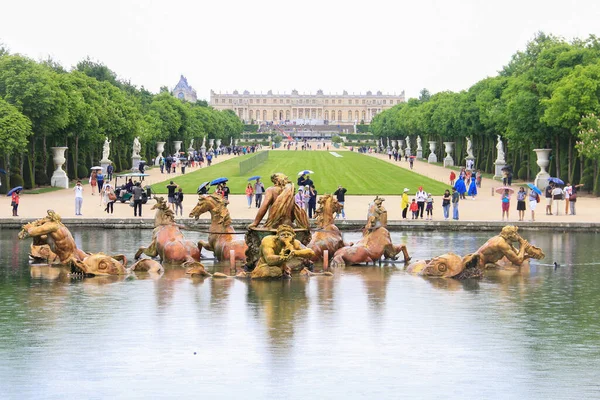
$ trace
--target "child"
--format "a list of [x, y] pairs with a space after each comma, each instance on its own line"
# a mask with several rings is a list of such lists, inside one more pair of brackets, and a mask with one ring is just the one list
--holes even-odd
[[412, 202], [410, 205], [410, 209], [412, 212], [412, 219], [418, 219], [418, 212], [419, 210], [418, 205], [415, 198], [414, 199], [413, 197]]
[[433, 201], [434, 202], [431, 194], [428, 194], [428, 196], [426, 200], [426, 220], [432, 220], [433, 205]]
[[510, 193], [508, 189], [505, 189], [501, 199], [502, 211], [502, 221], [504, 221], [504, 218], [506, 214], [506, 218], [507, 222], [509, 218], [510, 198]]

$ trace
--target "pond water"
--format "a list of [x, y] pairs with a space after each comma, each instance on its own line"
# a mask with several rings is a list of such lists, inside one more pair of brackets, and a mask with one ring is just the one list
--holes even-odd
[[[231, 279], [220, 280], [187, 278], [182, 269], [170, 269], [158, 280], [147, 276], [71, 279], [59, 273], [57, 268], [29, 267], [27, 257], [30, 241], [16, 241], [17, 231], [0, 229], [0, 398], [148, 398], [201, 396], [205, 398], [460, 398], [495, 399], [600, 398], [600, 251], [597, 234], [526, 232], [522, 236], [546, 251], [546, 259], [533, 263], [527, 274], [493, 274], [476, 281], [425, 279], [404, 273], [402, 264], [336, 269], [334, 277], [293, 278], [287, 281], [260, 282]], [[451, 250], [461, 255], [474, 251], [492, 235], [485, 232], [472, 233], [393, 233], [394, 243], [406, 243], [413, 258], [425, 258]], [[139, 245], [150, 243], [150, 230], [73, 230], [73, 234], [82, 249], [132, 255]], [[209, 270], [221, 269], [208, 261], [204, 262]], [[345, 239], [356, 240], [356, 234], [347, 234]], [[191, 240], [203, 235], [187, 233]], [[561, 263], [555, 271], [552, 261]]]

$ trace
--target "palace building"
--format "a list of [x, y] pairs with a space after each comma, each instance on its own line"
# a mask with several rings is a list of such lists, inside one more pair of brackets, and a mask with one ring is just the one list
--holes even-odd
[[196, 92], [188, 83], [186, 78], [181, 74], [180, 80], [173, 90], [172, 95], [180, 99], [185, 100], [191, 102], [197, 102], [197, 97]]
[[382, 94], [381, 90], [373, 94], [370, 90], [365, 94], [349, 94], [345, 90], [341, 95], [324, 94], [322, 90], [318, 90], [315, 94], [299, 94], [297, 90], [292, 90], [291, 94], [273, 94], [271, 90], [264, 94], [251, 94], [248, 90], [240, 94], [237, 90], [232, 93], [217, 93], [211, 90], [210, 97], [210, 105], [217, 110], [231, 109], [246, 123], [259, 123], [271, 122], [277, 124], [286, 123], [312, 125], [342, 124], [346, 125], [364, 123], [368, 125], [375, 115], [400, 103], [405, 102], [405, 95], [403, 90], [399, 95]]

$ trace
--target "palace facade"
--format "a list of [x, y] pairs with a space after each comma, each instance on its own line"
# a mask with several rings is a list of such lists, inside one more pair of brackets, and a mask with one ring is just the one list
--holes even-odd
[[344, 91], [341, 95], [324, 94], [322, 90], [318, 90], [315, 94], [299, 94], [297, 90], [293, 90], [290, 94], [273, 94], [271, 90], [264, 94], [252, 94], [247, 90], [240, 94], [237, 90], [232, 93], [217, 93], [211, 90], [210, 97], [210, 105], [217, 110], [231, 109], [246, 123], [259, 123], [272, 122], [278, 124], [284, 123], [316, 125], [370, 123], [374, 116], [383, 111], [405, 101], [405, 95], [403, 90], [399, 95], [382, 94], [381, 90], [373, 94], [370, 90], [365, 94], [354, 95]]
[[180, 99], [185, 100], [191, 102], [197, 102], [197, 97], [196, 92], [188, 83], [186, 78], [181, 74], [180, 80], [173, 90], [172, 95]]

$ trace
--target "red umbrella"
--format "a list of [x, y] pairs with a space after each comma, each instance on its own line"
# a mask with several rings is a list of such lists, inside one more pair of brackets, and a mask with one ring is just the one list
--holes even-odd
[[496, 192], [500, 194], [502, 194], [506, 191], [504, 190], [508, 190], [510, 194], [514, 193], [514, 189], [513, 189], [510, 187], [506, 186], [502, 186], [495, 189]]

